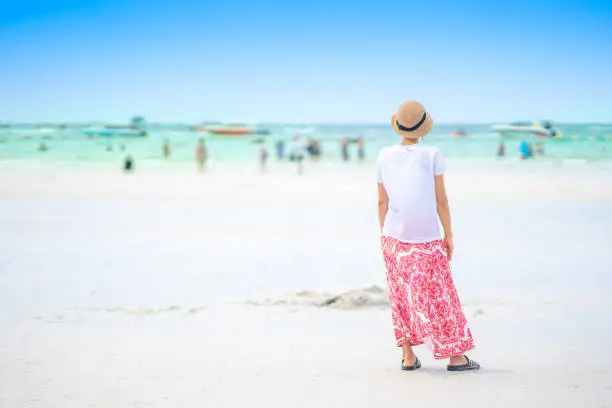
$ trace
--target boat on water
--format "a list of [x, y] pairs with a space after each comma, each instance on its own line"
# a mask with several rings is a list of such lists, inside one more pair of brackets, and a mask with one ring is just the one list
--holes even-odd
[[[315, 127], [309, 126], [288, 126], [283, 128], [283, 132], [289, 134], [301, 134], [299, 135], [311, 134], [315, 133], [316, 129]], [[376, 131], [372, 129], [371, 129], [367, 129], [367, 132]]]
[[144, 118], [140, 116], [136, 116], [131, 119], [130, 123], [124, 124], [107, 124], [101, 127], [95, 128], [89, 128], [84, 130], [84, 134], [91, 137], [111, 137], [115, 136], [120, 137], [146, 137], [147, 135], [146, 126]]
[[108, 124], [104, 125], [104, 129], [123, 129], [136, 130], [141, 128], [145, 126], [145, 121], [144, 117], [140, 116], [136, 116], [131, 119], [129, 123], [122, 123]]
[[92, 137], [146, 137], [148, 133], [144, 130], [137, 130], [115, 129], [87, 129], [83, 131], [85, 135]]
[[37, 125], [38, 130], [39, 129], [45, 129], [60, 130], [67, 129], [69, 125], [62, 123], [41, 123]]
[[533, 136], [543, 138], [561, 138], [562, 136], [560, 132], [556, 130], [551, 121], [544, 121], [540, 123], [533, 121], [518, 121], [507, 124], [493, 125], [490, 130], [500, 133], [503, 136], [520, 136], [518, 137]]
[[260, 135], [266, 135], [270, 134], [270, 131], [268, 129], [264, 128], [256, 128], [251, 131], [251, 134]]
[[454, 139], [459, 139], [467, 136], [469, 134], [464, 129], [460, 129], [451, 133], [451, 137]]
[[211, 121], [209, 122], [203, 122], [197, 125], [190, 126], [188, 127], [190, 131], [198, 132], [202, 132], [207, 131], [207, 128], [211, 126], [219, 126], [223, 124], [220, 122], [215, 121]]
[[241, 124], [229, 124], [225, 125], [221, 124], [205, 124], [192, 127], [192, 131], [203, 132], [208, 132], [214, 135], [229, 136], [263, 135], [270, 134], [268, 129], [256, 126], [252, 126]]
[[251, 133], [251, 130], [246, 128], [219, 128], [213, 129], [215, 128], [211, 129], [207, 129], [207, 131], [213, 134], [218, 135], [247, 135]]

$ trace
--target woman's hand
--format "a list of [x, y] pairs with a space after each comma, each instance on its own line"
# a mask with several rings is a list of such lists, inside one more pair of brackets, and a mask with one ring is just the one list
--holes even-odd
[[449, 261], [451, 261], [453, 257], [454, 249], [454, 245], [452, 235], [448, 236], [445, 236], [443, 240], [447, 253], [448, 262]]
[[449, 261], [452, 259], [454, 250], [452, 235], [450, 212], [448, 201], [445, 189], [443, 174], [434, 177], [437, 208], [437, 212], [444, 231], [444, 237], [443, 241], [447, 251], [447, 256]]

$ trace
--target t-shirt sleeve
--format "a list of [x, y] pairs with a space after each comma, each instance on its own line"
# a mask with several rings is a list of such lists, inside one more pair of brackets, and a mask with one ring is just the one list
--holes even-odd
[[377, 159], [376, 166], [376, 177], [377, 183], [383, 183], [382, 170], [382, 165], [381, 154], [379, 154]]
[[433, 159], [433, 168], [434, 176], [438, 176], [444, 174], [446, 171], [446, 165], [445, 160], [441, 152], [437, 150], [434, 152]]

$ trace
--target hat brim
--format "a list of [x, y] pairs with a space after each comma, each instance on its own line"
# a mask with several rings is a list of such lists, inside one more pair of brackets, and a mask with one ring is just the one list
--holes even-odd
[[391, 124], [394, 131], [399, 135], [404, 138], [411, 139], [418, 139], [427, 135], [433, 129], [434, 123], [431, 116], [428, 112], [426, 118], [421, 126], [417, 129], [413, 131], [403, 131], [398, 128], [396, 122], [396, 115], [393, 115], [391, 119]]

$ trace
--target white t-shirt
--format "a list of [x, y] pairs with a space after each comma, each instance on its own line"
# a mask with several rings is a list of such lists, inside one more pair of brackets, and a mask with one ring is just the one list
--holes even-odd
[[445, 173], [445, 164], [443, 156], [436, 147], [415, 144], [410, 146], [396, 145], [382, 149], [379, 154], [377, 164], [377, 182], [383, 184], [387, 192], [389, 199], [388, 211], [384, 223], [382, 234], [409, 243], [422, 243], [441, 239], [440, 227], [437, 212], [434, 177]]

